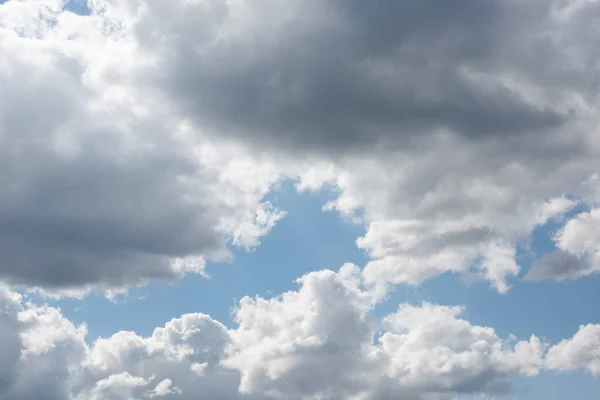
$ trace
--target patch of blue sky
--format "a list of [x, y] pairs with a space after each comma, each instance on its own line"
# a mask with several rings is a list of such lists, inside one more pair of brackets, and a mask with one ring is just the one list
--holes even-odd
[[72, 0], [66, 3], [65, 9], [77, 14], [82, 15], [86, 15], [90, 14], [90, 10], [87, 3], [87, 0]]
[[543, 371], [537, 376], [531, 377], [521, 376], [510, 379], [515, 391], [504, 397], [505, 399], [528, 400], [563, 400], [567, 399], [590, 400], [595, 400], [599, 398], [600, 388], [600, 379], [582, 371], [570, 372], [563, 372]]
[[[87, 3], [87, 0], [71, 0], [66, 3], [64, 8], [67, 10], [80, 15], [86, 15], [90, 14], [90, 10]], [[5, 3], [9, 1], [23, 1], [21, 0], [0, 0], [0, 5]]]

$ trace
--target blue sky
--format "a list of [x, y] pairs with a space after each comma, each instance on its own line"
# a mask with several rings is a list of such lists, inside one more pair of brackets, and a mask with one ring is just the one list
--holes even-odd
[[600, 127], [597, 39], [584, 28], [600, 21], [600, 8], [593, 2], [518, 2], [503, 0], [452, 2], [383, 0], [376, 2], [290, 0], [286, 2], [243, 0], [0, 0], [0, 283], [0, 400], [88, 400], [195, 399], [252, 400], [352, 400], [596, 399], [600, 390]]

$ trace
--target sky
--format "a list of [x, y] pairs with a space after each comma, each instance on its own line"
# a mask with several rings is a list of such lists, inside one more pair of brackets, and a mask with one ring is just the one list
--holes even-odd
[[329, 1], [313, 0], [0, 0], [0, 343], [0, 400], [123, 400], [138, 399], [307, 400], [529, 400], [596, 399], [600, 389], [600, 127], [597, 37], [600, 5], [592, 0]]

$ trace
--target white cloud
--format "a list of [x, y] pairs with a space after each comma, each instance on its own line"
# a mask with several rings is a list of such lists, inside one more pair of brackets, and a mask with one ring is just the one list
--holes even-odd
[[589, 324], [580, 327], [578, 331], [572, 338], [563, 340], [551, 348], [548, 352], [546, 359], [547, 368], [563, 371], [568, 371], [581, 368], [586, 370], [595, 375], [600, 375], [600, 325]]
[[[314, 189], [333, 182], [341, 192], [338, 198], [327, 205], [327, 209], [335, 209], [344, 214], [358, 216], [367, 223], [367, 234], [356, 241], [373, 259], [364, 270], [365, 277], [386, 292], [386, 285], [400, 283], [419, 284], [424, 280], [448, 271], [479, 276], [488, 280], [499, 292], [506, 292], [510, 286], [509, 279], [519, 274], [520, 268], [515, 261], [516, 245], [527, 239], [534, 229], [554, 220], [559, 220], [580, 202], [565, 196], [565, 192], [579, 194], [584, 190], [580, 183], [593, 190], [593, 180], [586, 180], [597, 169], [595, 148], [555, 157], [547, 156], [558, 151], [557, 142], [569, 149], [569, 136], [572, 132], [559, 130], [548, 136], [546, 141], [529, 143], [529, 137], [514, 138], [505, 142], [473, 143], [446, 134], [422, 140], [402, 151], [348, 157], [343, 162], [314, 166], [301, 174], [300, 189]], [[584, 193], [580, 200], [589, 204], [592, 198]]]
[[126, 372], [123, 373], [115, 374], [96, 382], [93, 388], [88, 395], [88, 398], [95, 400], [106, 399], [110, 399], [112, 400], [133, 398], [133, 394], [137, 388], [146, 386], [149, 382], [142, 377], [134, 376]]
[[172, 388], [172, 381], [168, 378], [159, 382], [156, 386], [148, 395], [150, 397], [160, 397], [165, 396], [169, 394], [180, 394], [181, 390], [177, 388]]
[[235, 313], [235, 319], [240, 327], [232, 332], [232, 344], [229, 349], [226, 364], [241, 371], [240, 391], [247, 393], [269, 393], [279, 398], [345, 398], [361, 387], [360, 376], [367, 364], [366, 353], [375, 327], [369, 313], [370, 299], [357, 285], [358, 267], [348, 264], [337, 274], [331, 271], [322, 271], [308, 274], [299, 280], [300, 289], [269, 300], [244, 298]]
[[356, 287], [360, 270], [347, 264], [338, 274], [328, 271], [312, 273], [302, 278], [300, 290], [272, 299], [243, 299], [236, 313], [237, 328], [233, 332], [226, 365], [239, 369], [242, 375], [240, 391], [250, 393], [268, 393], [278, 398], [292, 399], [327, 398], [385, 399], [392, 398], [424, 398], [435, 395], [462, 393], [494, 393], [510, 389], [502, 379], [513, 373], [536, 374], [543, 365], [542, 359], [545, 348], [534, 335], [531, 340], [514, 343], [500, 339], [491, 328], [475, 326], [459, 318], [462, 308], [425, 304], [421, 306], [401, 305], [398, 311], [382, 320], [383, 333], [374, 344], [377, 323], [370, 313], [372, 296]]
[[533, 335], [529, 341], [522, 341], [512, 344], [500, 339], [492, 328], [471, 325], [468, 321], [461, 319], [462, 307], [451, 307], [426, 304], [420, 307], [402, 304], [398, 311], [384, 319], [384, 327], [387, 331], [379, 340], [381, 347], [377, 356], [385, 360], [385, 390], [401, 392], [407, 390], [415, 393], [458, 392], [488, 392], [494, 394], [511, 388], [500, 379], [512, 373], [537, 374], [541, 366], [544, 347], [538, 338]]
[[568, 251], [580, 256], [589, 253], [594, 253], [600, 249], [600, 209], [594, 209], [589, 212], [580, 213], [572, 219], [571, 218], [557, 235], [557, 247], [563, 250]]
[[[167, 399], [195, 399], [199, 393], [209, 398], [236, 399], [238, 395], [239, 373], [226, 369], [219, 364], [224, 356], [224, 349], [229, 340], [228, 331], [223, 325], [204, 314], [187, 314], [169, 322], [163, 327], [157, 328], [150, 337], [141, 337], [133, 332], [119, 332], [108, 338], [99, 339], [91, 346], [87, 360], [80, 365], [80, 378], [74, 390], [76, 399], [87, 399], [95, 395], [104, 396], [103, 392], [98, 394], [98, 382], [104, 382], [112, 376], [127, 376], [128, 380], [137, 383], [127, 387], [128, 393], [115, 398], [123, 399], [131, 397], [137, 398], [156, 397]], [[114, 389], [109, 387], [113, 394]]]
[[74, 374], [81, 362], [85, 361], [87, 349], [84, 339], [86, 332], [85, 326], [76, 326], [62, 316], [59, 310], [50, 307], [24, 304], [20, 295], [0, 287], [0, 336], [3, 340], [0, 344], [0, 398], [8, 400], [28, 400], [40, 398], [55, 400], [64, 400], [69, 398], [70, 386], [76, 376]]
[[584, 369], [593, 374], [600, 373], [598, 347], [599, 331], [596, 325], [582, 326], [575, 336], [550, 347], [535, 336], [526, 341], [499, 338], [493, 328], [475, 325], [460, 317], [464, 307], [438, 305], [426, 303], [419, 305], [401, 304], [397, 311], [378, 322], [372, 313], [373, 296], [363, 290], [358, 267], [346, 264], [339, 272], [319, 271], [307, 274], [298, 281], [299, 288], [271, 299], [244, 298], [235, 311], [236, 328], [229, 330], [205, 314], [185, 314], [168, 322], [147, 338], [125, 330], [87, 345], [84, 340], [87, 329], [69, 322], [56, 308], [25, 303], [19, 295], [4, 289], [0, 293], [1, 318], [0, 399], [27, 400], [42, 397], [56, 400], [103, 399], [125, 400], [133, 398], [194, 399], [199, 395], [222, 399], [448, 399], [461, 394], [503, 394], [512, 390], [507, 380], [511, 375], [534, 375], [544, 369], [571, 370]]

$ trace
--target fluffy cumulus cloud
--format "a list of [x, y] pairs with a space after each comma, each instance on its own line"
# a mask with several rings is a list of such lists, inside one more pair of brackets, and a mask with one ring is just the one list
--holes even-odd
[[572, 338], [564, 340], [551, 348], [547, 355], [547, 366], [552, 369], [564, 371], [572, 370], [576, 368], [583, 368], [591, 373], [596, 375], [600, 374], [600, 325], [589, 324], [580, 327], [578, 331]]
[[279, 398], [347, 398], [365, 383], [360, 381], [368, 370], [368, 348], [373, 336], [375, 326], [368, 312], [371, 302], [369, 295], [360, 290], [357, 267], [347, 264], [337, 274], [331, 271], [322, 271], [309, 274], [299, 280], [301, 287], [299, 291], [286, 293], [273, 300], [243, 298], [235, 316], [240, 328], [232, 332], [233, 345], [230, 349], [227, 364], [241, 370], [240, 391], [249, 393], [260, 392], [270, 393]]
[[200, 393], [208, 398], [234, 399], [238, 397], [237, 390], [240, 375], [235, 371], [226, 369], [220, 365], [229, 337], [227, 329], [220, 323], [203, 314], [188, 314], [171, 321], [161, 328], [157, 328], [150, 337], [141, 337], [133, 332], [120, 332], [108, 338], [97, 340], [90, 349], [88, 358], [82, 365], [79, 380], [74, 389], [76, 399], [94, 399], [167, 398], [196, 399]]
[[85, 360], [87, 353], [87, 346], [84, 340], [86, 333], [86, 326], [76, 326], [62, 315], [59, 310], [46, 306], [39, 306], [25, 303], [20, 295], [0, 287], [0, 338], [2, 339], [0, 357], [0, 400], [29, 400], [39, 398], [62, 400], [70, 398], [70, 388], [74, 378], [74, 367]]
[[535, 336], [521, 342], [514, 337], [500, 338], [492, 328], [474, 325], [461, 317], [462, 307], [427, 304], [415, 305], [403, 304], [393, 313], [378, 322], [372, 313], [373, 296], [362, 288], [358, 266], [346, 265], [337, 272], [323, 271], [309, 273], [300, 279], [298, 289], [274, 298], [243, 298], [235, 312], [236, 327], [229, 329], [205, 314], [187, 314], [168, 322], [147, 337], [123, 331], [89, 345], [85, 343], [86, 326], [75, 326], [55, 308], [27, 303], [17, 294], [4, 289], [1, 293], [3, 345], [10, 344], [0, 359], [0, 400], [28, 400], [42, 396], [58, 400], [101, 399], [123, 400], [148, 398], [195, 399], [199, 396], [218, 399], [450, 399], [460, 393], [503, 394], [512, 390], [506, 378], [516, 374], [533, 375], [544, 369], [569, 370], [584, 368], [593, 374], [600, 374], [599, 325], [582, 326], [574, 336], [550, 347]]

